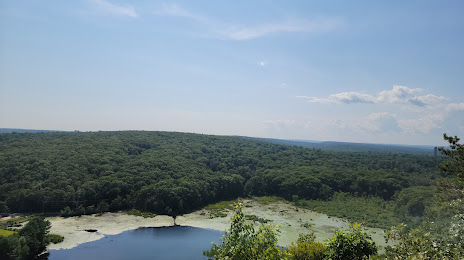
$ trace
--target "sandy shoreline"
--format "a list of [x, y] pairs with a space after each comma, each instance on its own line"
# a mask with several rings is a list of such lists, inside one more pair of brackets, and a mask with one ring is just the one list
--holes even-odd
[[[129, 230], [146, 227], [161, 227], [173, 225], [173, 218], [168, 216], [159, 215], [154, 218], [146, 218], [119, 213], [106, 213], [101, 216], [89, 215], [78, 217], [72, 217], [68, 218], [56, 217], [47, 218], [51, 223], [51, 228], [50, 233], [57, 234], [64, 236], [64, 241], [58, 244], [52, 244], [47, 248], [52, 249], [67, 249], [72, 248], [80, 244], [100, 239], [107, 235], [114, 235]], [[248, 214], [253, 214], [259, 217], [271, 220], [274, 224], [278, 225], [280, 232], [278, 244], [282, 246], [286, 246], [297, 239], [299, 233], [307, 233], [314, 231], [318, 241], [324, 242], [332, 236], [337, 228], [347, 228], [349, 223], [340, 219], [328, 217], [327, 215], [303, 209], [297, 208], [287, 203], [282, 202], [274, 203], [267, 205], [262, 205], [250, 200], [244, 200], [244, 212]], [[232, 212], [228, 210], [228, 216], [223, 218], [214, 218], [210, 219], [208, 211], [202, 210], [178, 217], [176, 221], [178, 225], [190, 226], [225, 231], [230, 227], [230, 219]], [[379, 229], [370, 228], [369, 230], [375, 242], [380, 246], [384, 246], [383, 231]], [[98, 232], [87, 232], [86, 229], [96, 229]]]

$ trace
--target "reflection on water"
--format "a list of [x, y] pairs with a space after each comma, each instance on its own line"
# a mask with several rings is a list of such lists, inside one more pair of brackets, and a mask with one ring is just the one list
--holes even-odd
[[136, 230], [127, 231], [117, 235], [109, 235], [99, 240], [82, 244], [72, 249], [60, 250], [50, 250], [49, 260], [83, 259], [87, 260], [96, 259], [178, 259], [206, 259], [202, 254], [203, 251], [211, 248], [211, 242], [219, 243], [222, 232], [217, 231], [186, 226], [173, 226], [175, 227], [151, 228], [143, 228]]

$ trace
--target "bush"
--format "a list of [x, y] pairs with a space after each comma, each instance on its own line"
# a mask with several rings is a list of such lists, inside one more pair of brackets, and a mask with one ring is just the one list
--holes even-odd
[[350, 226], [350, 228], [348, 231], [342, 230], [338, 231], [331, 239], [327, 249], [328, 257], [333, 260], [354, 259], [352, 260], [361, 259], [368, 259], [372, 255], [377, 255], [377, 247], [369, 235], [363, 232], [360, 224], [355, 223]]
[[288, 259], [293, 260], [321, 260], [325, 258], [326, 254], [326, 248], [323, 243], [315, 242], [315, 237], [313, 232], [309, 234], [300, 234], [298, 239], [296, 243], [292, 243], [286, 251], [288, 255]]
[[48, 233], [47, 238], [51, 243], [56, 244], [57, 244], [63, 241], [64, 239], [64, 237], [60, 235], [54, 234], [49, 234]]

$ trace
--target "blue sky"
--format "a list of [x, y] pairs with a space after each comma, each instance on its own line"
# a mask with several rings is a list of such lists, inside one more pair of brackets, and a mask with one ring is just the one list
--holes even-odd
[[105, 130], [157, 130], [279, 138], [383, 143], [444, 145], [441, 134], [464, 136], [464, 1], [191, 1], [124, 1], [118, 0], [46, 1], [24, 1], [0, 0], [0, 128], [23, 128], [90, 131]]

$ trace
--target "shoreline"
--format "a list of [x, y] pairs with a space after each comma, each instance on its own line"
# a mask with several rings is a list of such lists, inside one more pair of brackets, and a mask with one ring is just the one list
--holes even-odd
[[[49, 244], [48, 249], [52, 250], [69, 249], [84, 243], [98, 240], [102, 238], [106, 235], [115, 235], [130, 230], [151, 227], [157, 228], [174, 226], [173, 218], [165, 215], [158, 215], [153, 218], [145, 218], [120, 212], [116, 213], [105, 213], [101, 216], [87, 215], [66, 218], [60, 217], [53, 217], [47, 218], [51, 223], [50, 233], [64, 236], [64, 241], [57, 244]], [[300, 233], [307, 233], [314, 232], [316, 236], [316, 241], [324, 242], [332, 237], [336, 229], [345, 229], [349, 227], [349, 222], [338, 218], [326, 216], [327, 215], [296, 207], [287, 202], [282, 201], [265, 205], [247, 199], [243, 201], [244, 206], [243, 211], [248, 215], [253, 214], [261, 218], [271, 220], [271, 223], [277, 225], [279, 230], [278, 243], [281, 246], [287, 246], [296, 241]], [[227, 209], [227, 217], [208, 218], [210, 211], [203, 209], [198, 211], [180, 216], [176, 217], [176, 224], [180, 226], [188, 226], [216, 230], [223, 232], [227, 230], [230, 226], [230, 219], [233, 212]], [[383, 230], [376, 228], [365, 228], [372, 237], [376, 244], [383, 247], [386, 244], [383, 238]], [[88, 232], [84, 230], [96, 230], [96, 232]], [[259, 222], [255, 222], [255, 226], [259, 226]]]

